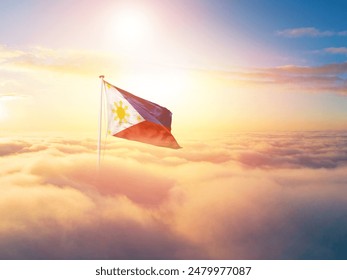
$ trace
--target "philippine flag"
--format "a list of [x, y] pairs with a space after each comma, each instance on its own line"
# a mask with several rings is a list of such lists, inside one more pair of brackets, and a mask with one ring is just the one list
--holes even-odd
[[163, 147], [177, 149], [181, 148], [171, 133], [171, 127], [172, 113], [167, 109], [159, 105], [136, 96], [109, 83], [104, 81], [107, 104], [108, 118], [108, 130], [109, 134], [118, 137], [150, 144]]

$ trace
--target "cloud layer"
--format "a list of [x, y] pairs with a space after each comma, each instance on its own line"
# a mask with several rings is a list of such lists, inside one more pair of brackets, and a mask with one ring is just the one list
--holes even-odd
[[[347, 82], [345, 75], [347, 72], [347, 62], [340, 63], [335, 63], [316, 66], [307, 66], [287, 65], [270, 68], [246, 69], [232, 72], [228, 71], [218, 73], [220, 75], [234, 82], [240, 83], [244, 86], [252, 86], [256, 85], [259, 89], [263, 85], [265, 90], [274, 89], [280, 94], [282, 92], [309, 93], [316, 93], [347, 95]], [[327, 52], [344, 53], [344, 49], [339, 49], [331, 48], [326, 50]]]
[[105, 150], [100, 173], [96, 172], [94, 139], [35, 138], [19, 139], [2, 139], [0, 146], [0, 259], [338, 259], [347, 257], [344, 249], [346, 245], [347, 181], [347, 133], [316, 133], [262, 134], [236, 134], [208, 141], [187, 141], [181, 151], [173, 151], [114, 139], [110, 140]]
[[[96, 77], [100, 74], [94, 69], [104, 69], [104, 71], [114, 73], [115, 70], [131, 68], [135, 69], [139, 67], [134, 61], [125, 62], [109, 53], [102, 54], [93, 52], [73, 50], [57, 50], [38, 47], [23, 50], [13, 49], [0, 45], [0, 72], [3, 72], [4, 81], [0, 86], [0, 94], [4, 95], [19, 96], [23, 95], [16, 92], [26, 92], [25, 88], [30, 80], [26, 81], [25, 85], [21, 85], [14, 79], [6, 78], [10, 73], [15, 72], [23, 78], [28, 78], [29, 73], [46, 73], [78, 75], [88, 77]], [[230, 71], [208, 70], [204, 70], [193, 68], [188, 68], [191, 75], [203, 72], [217, 76], [221, 75], [227, 77], [233, 87], [236, 85], [249, 86], [251, 87], [264, 85], [268, 88], [270, 86], [274, 86], [278, 92], [286, 90], [302, 93], [329, 93], [346, 95], [347, 84], [345, 76], [347, 72], [347, 62], [342, 62], [312, 66], [285, 65], [269, 68], [251, 68], [237, 69]], [[299, 28], [280, 31], [279, 34], [310, 34], [307, 30], [311, 30], [311, 33], [326, 34], [314, 28]], [[332, 47], [316, 52], [345, 55], [347, 51], [345, 47]], [[345, 31], [335, 33], [341, 36], [346, 36]], [[204, 79], [211, 79], [210, 75]], [[160, 64], [155, 66], [160, 68]]]

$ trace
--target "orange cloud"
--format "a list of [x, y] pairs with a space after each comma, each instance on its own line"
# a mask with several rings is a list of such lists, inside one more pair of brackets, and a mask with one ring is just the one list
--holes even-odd
[[346, 134], [341, 132], [267, 134], [239, 134], [207, 142], [192, 141], [185, 143], [185, 149], [174, 151], [128, 142], [112, 142], [108, 145], [103, 158], [101, 172], [96, 171], [94, 139], [33, 138], [21, 139], [8, 139], [1, 144], [0, 176], [0, 259], [7, 259], [332, 259], [345, 258], [343, 239], [347, 231], [344, 221], [344, 214], [347, 210], [345, 185], [347, 181]]

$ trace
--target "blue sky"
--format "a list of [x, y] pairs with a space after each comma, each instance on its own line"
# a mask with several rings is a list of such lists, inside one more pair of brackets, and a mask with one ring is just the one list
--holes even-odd
[[[242, 30], [243, 36], [255, 44], [261, 44], [272, 50], [277, 52], [283, 56], [288, 56], [292, 57], [293, 61], [302, 61], [307, 65], [315, 65], [327, 63], [342, 62], [346, 60], [346, 53], [342, 54], [334, 54], [328, 53], [323, 49], [347, 47], [347, 33], [343, 36], [336, 34], [347, 30], [346, 16], [347, 2], [338, 0], [328, 1], [293, 1], [286, 0], [282, 1], [269, 0], [249, 1], [230, 1], [218, 0], [216, 1], [205, 1], [208, 17], [213, 18], [222, 28], [226, 37], [230, 36], [238, 30]], [[334, 34], [311, 36], [308, 34], [296, 37], [281, 36], [279, 31], [302, 28], [313, 28], [320, 32], [324, 32], [328, 31]]]

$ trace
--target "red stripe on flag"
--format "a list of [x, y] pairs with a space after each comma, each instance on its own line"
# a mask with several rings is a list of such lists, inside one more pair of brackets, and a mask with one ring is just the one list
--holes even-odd
[[173, 136], [166, 127], [148, 121], [144, 121], [119, 132], [112, 136], [114, 136], [130, 140], [142, 142], [152, 145], [177, 149], [181, 148]]

